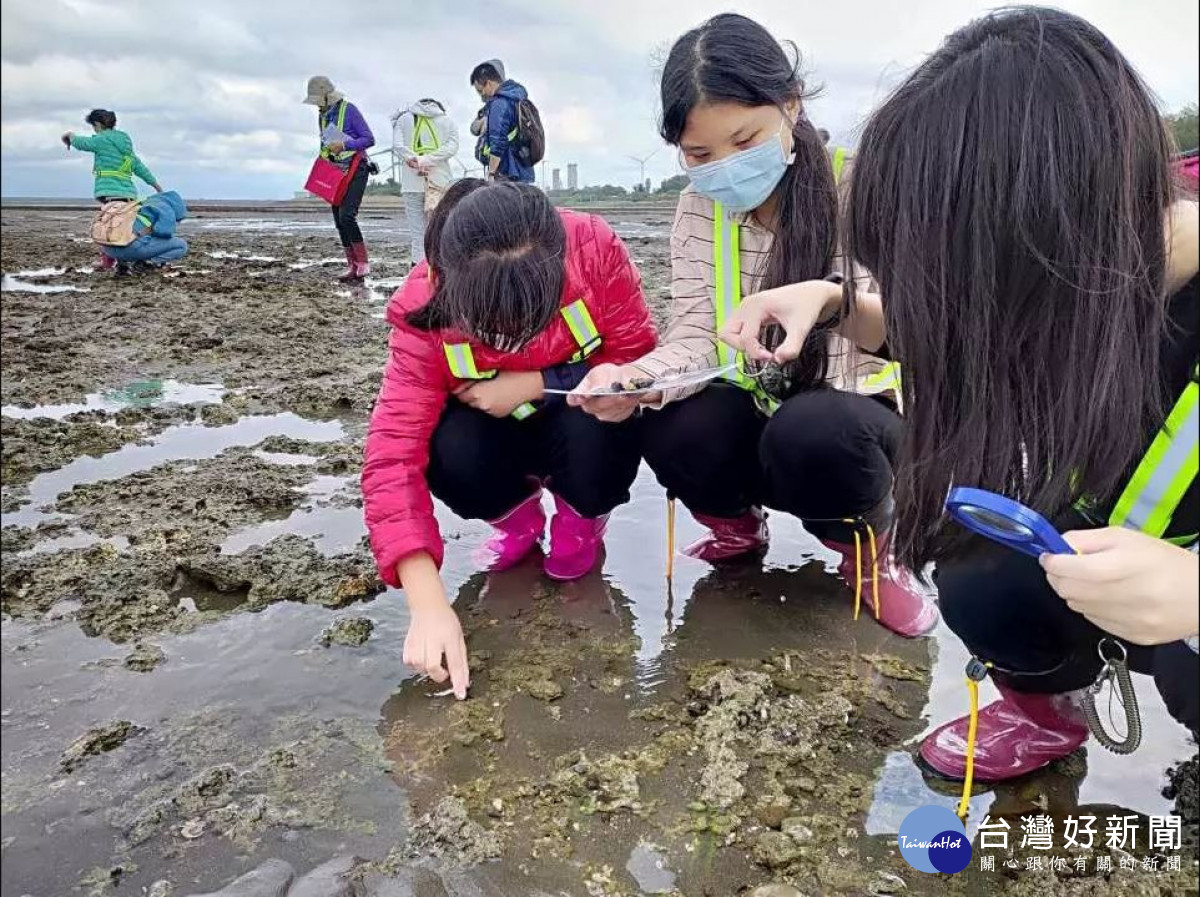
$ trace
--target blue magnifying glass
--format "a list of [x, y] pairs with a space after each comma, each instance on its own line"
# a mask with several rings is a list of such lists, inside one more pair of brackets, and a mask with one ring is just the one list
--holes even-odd
[[1075, 552], [1050, 522], [1037, 512], [1013, 500], [999, 494], [971, 487], [954, 487], [945, 502], [946, 511], [960, 524], [976, 533], [1006, 546], [1036, 557], [1044, 553], [1059, 554], [1071, 554]]

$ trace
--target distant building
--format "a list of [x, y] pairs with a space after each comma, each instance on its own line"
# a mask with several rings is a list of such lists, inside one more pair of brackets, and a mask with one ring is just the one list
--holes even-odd
[[562, 191], [561, 173], [561, 169], [557, 167], [552, 169], [552, 189], [555, 191]]
[[578, 188], [578, 168], [577, 163], [569, 163], [567, 167], [567, 188], [571, 191], [576, 191]]

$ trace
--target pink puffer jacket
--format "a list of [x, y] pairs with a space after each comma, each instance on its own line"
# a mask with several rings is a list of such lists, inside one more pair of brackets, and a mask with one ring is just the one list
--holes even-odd
[[[391, 326], [390, 353], [366, 442], [362, 481], [366, 522], [381, 577], [388, 585], [399, 586], [396, 563], [411, 553], [425, 551], [441, 566], [443, 547], [426, 478], [431, 437], [458, 381], [450, 372], [443, 345], [469, 342], [478, 370], [537, 371], [567, 362], [579, 348], [561, 315], [518, 353], [504, 353], [481, 345], [456, 331], [421, 331], [407, 324], [406, 316], [429, 301], [431, 288], [424, 262], [413, 271], [389, 302], [387, 319]], [[588, 357], [588, 364], [624, 363], [637, 359], [656, 346], [656, 332], [642, 294], [640, 277], [624, 245], [602, 218], [563, 209], [560, 213], [567, 233], [566, 281], [561, 303], [564, 307], [582, 297], [601, 336], [602, 346]]]

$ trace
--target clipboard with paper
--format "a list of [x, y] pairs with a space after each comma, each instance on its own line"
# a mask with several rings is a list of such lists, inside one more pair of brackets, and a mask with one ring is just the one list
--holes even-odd
[[340, 143], [344, 144], [350, 137], [334, 124], [327, 124], [321, 133], [321, 141], [323, 146], [327, 146], [333, 143]]
[[590, 397], [599, 397], [617, 395], [638, 395], [699, 385], [725, 376], [736, 368], [736, 364], [729, 364], [721, 367], [670, 375], [658, 378], [632, 378], [626, 381], [585, 390], [578, 388], [571, 390], [547, 388], [543, 391], [547, 394], [572, 395]]

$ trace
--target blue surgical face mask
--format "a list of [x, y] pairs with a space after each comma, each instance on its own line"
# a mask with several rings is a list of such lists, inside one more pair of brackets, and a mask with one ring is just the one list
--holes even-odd
[[782, 179], [788, 166], [795, 160], [795, 154], [785, 155], [782, 130], [787, 120], [786, 115], [775, 138], [718, 160], [686, 168], [685, 172], [696, 191], [733, 212], [749, 212], [764, 203]]

